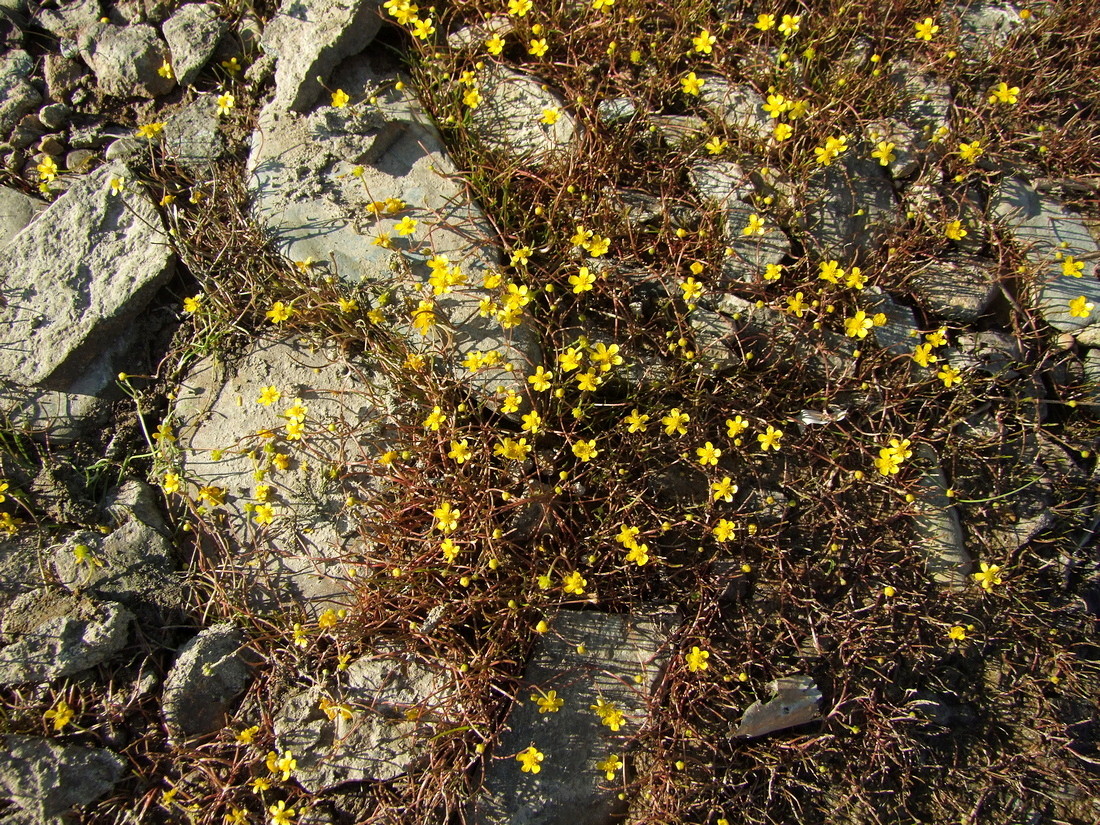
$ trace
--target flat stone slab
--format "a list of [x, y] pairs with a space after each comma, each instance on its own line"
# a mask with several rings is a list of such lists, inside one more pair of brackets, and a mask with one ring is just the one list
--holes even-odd
[[66, 391], [92, 360], [113, 345], [171, 274], [175, 259], [158, 213], [147, 193], [131, 182], [120, 193], [113, 190], [109, 181], [131, 177], [123, 165], [113, 165], [75, 180], [71, 188], [40, 214], [3, 249], [7, 263], [1, 289], [5, 305], [0, 308], [0, 376], [17, 384]]
[[[408, 771], [420, 758], [426, 738], [437, 732], [437, 726], [449, 716], [445, 706], [452, 693], [446, 688], [448, 671], [437, 664], [395, 653], [364, 656], [349, 666], [339, 685], [317, 686], [291, 696], [275, 716], [275, 730], [278, 746], [295, 754], [298, 763], [294, 778], [309, 792], [317, 793], [351, 782], [394, 779]], [[333, 712], [331, 718], [323, 708], [341, 704], [346, 713]]]
[[754, 87], [748, 84], [734, 84], [724, 78], [716, 76], [704, 76], [704, 83], [699, 96], [699, 106], [717, 117], [734, 132], [747, 138], [765, 142], [771, 136], [775, 123], [763, 109], [764, 99]]
[[[488, 289], [482, 285], [486, 274], [501, 264], [500, 244], [482, 210], [468, 197], [434, 125], [409, 91], [391, 88], [399, 76], [376, 71], [368, 57], [347, 60], [332, 80], [351, 95], [386, 88], [377, 94], [377, 106], [365, 103], [339, 108], [324, 105], [310, 115], [287, 114], [271, 104], [261, 112], [248, 167], [256, 215], [291, 261], [312, 261], [317, 270], [355, 284], [373, 285], [397, 295], [395, 329], [407, 335], [413, 348], [434, 354], [483, 397], [501, 398], [510, 389], [525, 397], [529, 390], [525, 378], [542, 360], [535, 333], [524, 320], [505, 330], [496, 318], [480, 313], [482, 300], [500, 301], [502, 288]], [[441, 292], [429, 284], [432, 256], [442, 256], [462, 271], [462, 281]], [[411, 328], [411, 315], [421, 300], [433, 306], [439, 326], [423, 335]], [[496, 351], [496, 359], [471, 373], [460, 367], [469, 353]], [[403, 209], [375, 213], [370, 205], [399, 200]], [[414, 221], [412, 231], [402, 236], [397, 228], [404, 221]], [[388, 236], [387, 246], [376, 242]]]
[[970, 258], [961, 260], [940, 259], [929, 262], [910, 275], [908, 282], [920, 303], [936, 318], [947, 322], [964, 324], [974, 322], [988, 310], [999, 291], [996, 265], [991, 261]]
[[[583, 611], [562, 611], [552, 620], [550, 630], [540, 638], [523, 677], [530, 686], [514, 704], [484, 776], [484, 795], [474, 802], [473, 821], [482, 825], [559, 825], [603, 825], [627, 804], [617, 798], [623, 780], [608, 781], [596, 765], [614, 754], [626, 761], [622, 745], [648, 717], [648, 705], [671, 655], [669, 638], [680, 622], [675, 612], [654, 607], [650, 614], [613, 615]], [[591, 708], [599, 702], [614, 703], [625, 717], [619, 732], [612, 731]], [[523, 773], [515, 755], [533, 746], [545, 756], [537, 773]], [[537, 702], [526, 700], [529, 693], [546, 695], [552, 689], [563, 702], [560, 711], [540, 714]]]
[[[1100, 347], [1100, 280], [1097, 276], [1100, 271], [1100, 247], [1079, 217], [1065, 210], [1057, 199], [1038, 192], [1028, 183], [1018, 178], [1005, 178], [990, 199], [990, 213], [993, 218], [1002, 221], [1032, 261], [1042, 265], [1037, 306], [1045, 321], [1059, 331], [1070, 332], [1085, 346]], [[1070, 311], [1069, 302], [1081, 296], [1096, 307], [1087, 318], [1074, 317]], [[1079, 278], [1064, 274], [1062, 261], [1067, 255], [1084, 264]]]
[[[483, 101], [469, 113], [470, 129], [486, 149], [494, 150], [523, 165], [534, 167], [544, 164], [570, 147], [578, 136], [578, 125], [558, 95], [546, 89], [539, 79], [494, 65], [483, 74], [480, 89]], [[546, 109], [557, 109], [559, 116], [554, 124], [541, 123]]]
[[0, 785], [4, 790], [3, 795], [9, 797], [37, 823], [51, 823], [68, 820], [57, 819], [75, 807], [93, 802], [107, 793], [124, 774], [125, 762], [109, 750], [64, 744], [43, 738], [13, 735], [5, 737], [0, 752]]
[[925, 557], [928, 573], [937, 583], [954, 592], [966, 590], [973, 565], [972, 557], [966, 547], [961, 521], [954, 503], [946, 494], [948, 485], [935, 451], [927, 445], [914, 445], [914, 462], [923, 471], [917, 482], [920, 492], [913, 506], [916, 512], [912, 520], [918, 535], [918, 547]]
[[223, 726], [227, 712], [252, 680], [251, 664], [241, 650], [246, 640], [243, 632], [231, 622], [225, 622], [205, 629], [180, 648], [177, 658], [165, 679], [162, 710], [171, 741], [178, 745], [192, 737], [212, 733]]
[[283, 111], [305, 112], [320, 96], [332, 71], [343, 60], [362, 51], [374, 38], [382, 25], [380, 2], [376, 0], [284, 0], [275, 16], [265, 28], [260, 43], [264, 51], [276, 58], [274, 108]]
[[[223, 544], [222, 550], [232, 556], [234, 569], [240, 576], [238, 593], [257, 608], [277, 610], [288, 603], [298, 603], [314, 613], [346, 601], [348, 572], [339, 560], [362, 546], [357, 526], [360, 515], [346, 507], [349, 493], [368, 500], [376, 480], [371, 471], [386, 446], [385, 427], [396, 401], [381, 377], [369, 375], [365, 365], [343, 361], [336, 352], [315, 351], [294, 339], [258, 339], [236, 361], [226, 364], [209, 357], [197, 363], [179, 387], [171, 424], [178, 429], [180, 492], [203, 510]], [[299, 397], [306, 410], [301, 439], [289, 439], [287, 410], [292, 408]], [[276, 387], [282, 398], [269, 406], [258, 402], [265, 387]], [[218, 505], [199, 498], [203, 488], [217, 488]], [[269, 525], [264, 516], [258, 505], [271, 507]]]
[[48, 681], [81, 672], [106, 661], [126, 644], [133, 615], [122, 606], [114, 603], [95, 603], [85, 597], [62, 595], [50, 590], [37, 590], [20, 595], [10, 606], [4, 617], [4, 635], [13, 640], [0, 650], [0, 685]]
[[814, 173], [808, 180], [805, 195], [805, 215], [801, 223], [806, 235], [807, 246], [820, 258], [837, 258], [844, 266], [858, 258], [861, 252], [871, 252], [884, 238], [895, 216], [895, 201], [892, 186], [878, 163], [859, 156], [861, 149], [851, 148], [830, 166]]

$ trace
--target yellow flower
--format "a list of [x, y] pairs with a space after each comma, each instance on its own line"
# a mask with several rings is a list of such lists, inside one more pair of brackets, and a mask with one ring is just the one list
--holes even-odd
[[662, 417], [661, 422], [664, 426], [666, 435], [686, 435], [686, 425], [690, 419], [689, 415], [683, 412], [678, 408], [673, 408], [669, 413]]
[[896, 145], [892, 142], [882, 141], [877, 144], [877, 148], [871, 152], [871, 157], [878, 160], [881, 166], [887, 166], [897, 158], [894, 151]]
[[786, 37], [792, 36], [798, 32], [800, 27], [801, 16], [785, 14], [782, 17], [781, 22], [778, 28], [779, 32]]
[[577, 225], [574, 232], [569, 241], [576, 247], [583, 247], [587, 248], [593, 236], [593, 231], [586, 229], [581, 225]]
[[974, 164], [984, 151], [980, 144], [980, 141], [976, 140], [970, 143], [961, 143], [958, 150], [961, 159], [970, 164]]
[[1068, 302], [1069, 312], [1072, 317], [1084, 318], [1088, 318], [1094, 308], [1094, 303], [1087, 301], [1086, 296], [1082, 295], [1073, 299]]
[[728, 541], [734, 534], [736, 530], [735, 523], [723, 518], [712, 528], [712, 532], [716, 540], [723, 543]]
[[587, 441], [580, 439], [572, 445], [572, 451], [575, 456], [583, 462], [588, 462], [600, 452], [596, 447], [596, 438]]
[[527, 438], [522, 438], [515, 440], [506, 436], [503, 440], [494, 446], [494, 454], [506, 459], [511, 460], [522, 461], [526, 459], [532, 448], [527, 442]]
[[235, 104], [235, 99], [233, 95], [229, 93], [225, 93], [216, 98], [216, 103], [217, 113], [222, 116], [229, 114]]
[[738, 415], [733, 418], [725, 420], [727, 427], [727, 435], [731, 438], [736, 438], [743, 432], [748, 429], [749, 424], [742, 416]]
[[932, 344], [924, 343], [916, 346], [912, 357], [920, 366], [928, 368], [933, 363], [939, 361], [938, 357], [932, 353]]
[[257, 524], [264, 525], [272, 524], [275, 511], [273, 505], [264, 503], [254, 505], [252, 512], [253, 519]]
[[550, 690], [545, 695], [537, 696], [532, 696], [532, 700], [536, 702], [539, 708], [539, 714], [554, 713], [561, 709], [564, 704], [564, 700], [557, 696], [557, 690]]
[[266, 406], [270, 406], [279, 401], [282, 397], [282, 393], [273, 385], [261, 387], [260, 395], [257, 399], [258, 404]]
[[461, 512], [450, 503], [446, 501], [432, 511], [435, 519], [434, 528], [444, 533], [450, 533], [457, 529]]
[[45, 181], [52, 181], [57, 177], [58, 171], [57, 165], [53, 158], [47, 155], [36, 167], [41, 179]]
[[766, 224], [764, 218], [754, 212], [749, 218], [749, 224], [742, 229], [742, 236], [763, 235], [766, 231]]
[[963, 239], [968, 233], [963, 227], [961, 220], [955, 220], [947, 223], [944, 229], [944, 234], [948, 239], [957, 241]]
[[204, 486], [197, 492], [197, 497], [200, 502], [207, 504], [212, 507], [223, 504], [225, 499], [225, 490], [217, 486]]
[[628, 427], [628, 432], [632, 433], [641, 432], [645, 432], [650, 415], [641, 413], [635, 408], [624, 420]]
[[472, 453], [469, 447], [467, 439], [462, 439], [458, 441], [451, 440], [450, 444], [450, 450], [448, 453], [448, 457], [454, 460], [459, 464], [463, 463], [469, 459]]
[[768, 113], [772, 119], [777, 119], [789, 108], [789, 104], [786, 98], [781, 94], [769, 94], [766, 102], [763, 106], [764, 111]]
[[533, 39], [528, 46], [528, 53], [533, 56], [538, 57], [544, 56], [548, 50], [548, 46], [545, 38], [540, 39]]
[[584, 595], [587, 582], [579, 572], [575, 571], [563, 577], [563, 590], [567, 593], [572, 593], [576, 595]]
[[760, 13], [757, 20], [753, 25], [754, 27], [761, 31], [767, 31], [775, 27], [775, 16], [772, 14]]
[[720, 155], [728, 146], [728, 142], [714, 135], [704, 146], [711, 155]]
[[293, 306], [282, 301], [276, 301], [266, 314], [267, 318], [274, 323], [281, 323], [289, 319], [293, 312]]
[[255, 736], [260, 730], [259, 726], [253, 726], [242, 730], [236, 734], [235, 738], [238, 743], [243, 744], [252, 744]]
[[606, 759], [596, 764], [597, 770], [605, 773], [605, 778], [609, 781], [615, 780], [615, 776], [619, 769], [623, 767], [623, 763], [617, 755], [611, 755]]
[[169, 80], [173, 78], [173, 72], [170, 63], [166, 60], [164, 60], [161, 66], [157, 70], [158, 75]]
[[532, 411], [522, 416], [522, 429], [533, 434], [538, 434], [541, 430], [543, 421], [541, 415], [536, 411]]
[[737, 484], [733, 483], [730, 477], [726, 476], [720, 480], [711, 483], [710, 487], [712, 495], [714, 501], [724, 501], [728, 503], [732, 502], [734, 493], [735, 494], [740, 490]]
[[993, 565], [986, 562], [980, 562], [980, 572], [972, 574], [972, 578], [981, 585], [982, 588], [988, 592], [992, 591], [994, 587], [1003, 583], [1000, 573], [1002, 568], [997, 565]]
[[510, 390], [506, 395], [501, 406], [501, 412], [505, 414], [510, 414], [518, 411], [521, 401], [520, 396], [513, 391]]
[[526, 773], [538, 774], [541, 769], [540, 763], [544, 760], [544, 754], [538, 751], [533, 745], [516, 755], [516, 760], [521, 763], [521, 771]]
[[494, 35], [486, 40], [484, 45], [489, 53], [494, 56], [498, 56], [502, 53], [505, 43], [504, 39], [497, 35]]
[[693, 38], [693, 45], [696, 52], [704, 54], [711, 54], [713, 45], [716, 43], [716, 38], [706, 29], [701, 29], [699, 34]]
[[845, 284], [847, 288], [851, 289], [860, 290], [864, 289], [866, 282], [865, 276], [863, 275], [860, 267], [852, 267], [847, 276]]
[[64, 699], [60, 699], [57, 703], [51, 710], [46, 711], [43, 715], [44, 719], [48, 721], [52, 721], [54, 731], [61, 731], [64, 727], [70, 723], [74, 716], [74, 711], [67, 703]]
[[591, 239], [585, 246], [586, 249], [592, 257], [600, 257], [608, 252], [610, 243], [609, 239], [598, 235], [593, 235]]
[[446, 422], [446, 416], [443, 412], [440, 406], [435, 406], [432, 411], [423, 422], [423, 426], [427, 429], [433, 431], [438, 431], [441, 425]]
[[593, 0], [592, 4], [592, 8], [597, 11], [600, 11], [606, 8], [611, 8], [614, 4], [615, 0]]
[[345, 108], [350, 100], [350, 96], [341, 89], [338, 89], [332, 93], [331, 100], [331, 106], [338, 108]]
[[268, 810], [271, 815], [271, 825], [293, 825], [293, 818], [296, 814], [296, 809], [292, 808], [287, 808], [284, 800], [280, 800], [275, 804], [271, 805]]
[[522, 17], [526, 15], [531, 10], [532, 6], [531, 0], [509, 0], [508, 5], [508, 13], [513, 16]]
[[773, 136], [776, 142], [782, 142], [790, 138], [793, 133], [793, 127], [785, 123], [777, 123], [773, 130]]
[[579, 294], [592, 289], [596, 279], [590, 271], [588, 267], [581, 267], [577, 274], [569, 276], [568, 281], [572, 287], [574, 293]]
[[800, 290], [795, 296], [786, 298], [787, 306], [787, 310], [795, 314], [800, 318], [804, 316], [804, 312], [807, 306], [803, 299], [805, 297]]
[[446, 562], [449, 563], [454, 563], [457, 558], [460, 548], [452, 539], [446, 538], [441, 542], [440, 549]]
[[772, 426], [768, 425], [766, 432], [757, 435], [761, 450], [766, 451], [770, 448], [778, 452], [780, 449], [780, 441], [783, 435], [783, 431]]
[[179, 491], [181, 484], [181, 478], [176, 472], [166, 472], [163, 478], [162, 488], [166, 494], [171, 494]]
[[625, 722], [625, 716], [615, 702], [606, 702], [601, 698], [597, 698], [597, 704], [589, 706], [591, 710], [595, 711], [600, 718], [602, 723], [614, 732], [617, 732]]
[[414, 21], [413, 36], [426, 42], [435, 32], [435, 27], [430, 17], [423, 19], [417, 19]]
[[0, 481], [0, 503], [2, 503], [6, 500], [6, 496], [4, 494], [9, 488], [9, 484], [5, 481]]
[[1069, 277], [1074, 277], [1078, 278], [1082, 277], [1085, 262], [1077, 260], [1071, 255], [1064, 257], [1061, 263], [1061, 270], [1063, 275]]
[[644, 543], [635, 543], [633, 546], [629, 547], [626, 559], [628, 563], [632, 562], [639, 566], [644, 566], [650, 559], [648, 552], [648, 545]]
[[872, 318], [867, 315], [864, 311], [858, 310], [853, 317], [845, 319], [845, 331], [847, 336], [860, 339], [864, 339], [874, 324]]
[[559, 119], [561, 115], [561, 111], [560, 107], [551, 107], [543, 110], [540, 120], [541, 123], [547, 125], [554, 125]]
[[418, 225], [419, 221], [407, 215], [393, 227], [399, 236], [407, 236], [413, 233]]
[[684, 300], [689, 303], [693, 302], [703, 294], [704, 288], [702, 284], [696, 281], [694, 277], [689, 277], [680, 282], [680, 287], [683, 293]]
[[136, 137], [151, 138], [155, 137], [161, 133], [165, 126], [165, 122], [153, 122], [139, 126], [135, 133]]
[[923, 21], [919, 21], [914, 24], [915, 28], [915, 35], [918, 40], [931, 41], [933, 36], [938, 32], [940, 27], [934, 24], [933, 18], [927, 16]]
[[684, 93], [693, 96], [698, 96], [705, 81], [697, 77], [695, 72], [690, 72], [681, 79], [681, 87]]
[[690, 672], [697, 672], [705, 670], [709, 667], [707, 660], [711, 654], [707, 651], [703, 650], [697, 646], [693, 646], [692, 650], [684, 658]]
[[553, 372], [545, 370], [542, 366], [536, 368], [535, 373], [529, 376], [527, 380], [533, 387], [536, 391], [541, 392], [548, 390], [550, 388], [553, 377]]
[[1009, 87], [1006, 82], [1001, 82], [990, 90], [989, 102], [993, 103], [998, 102], [1006, 104], [1013, 105], [1018, 102], [1019, 87]]
[[707, 441], [704, 446], [696, 449], [699, 462], [702, 466], [716, 466], [718, 461], [722, 454], [722, 451], [714, 446], [710, 441]]
[[955, 625], [948, 630], [948, 638], [954, 641], [964, 641], [967, 637], [966, 630], [963, 626]]
[[124, 178], [118, 177], [114, 177], [109, 180], [109, 185], [113, 193], [118, 194], [124, 191], [126, 187], [126, 182]]

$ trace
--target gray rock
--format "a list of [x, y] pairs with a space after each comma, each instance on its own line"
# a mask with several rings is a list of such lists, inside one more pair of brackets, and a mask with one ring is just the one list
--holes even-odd
[[84, 597], [59, 594], [52, 590], [35, 590], [17, 597], [9, 607], [4, 617], [3, 629], [5, 637], [13, 640], [0, 650], [0, 685], [49, 681], [83, 671], [107, 661], [126, 644], [133, 615], [121, 605], [110, 603], [96, 603]]
[[[54, 567], [59, 581], [71, 590], [83, 592], [101, 600], [116, 601], [134, 609], [144, 606], [155, 606], [165, 609], [177, 608], [183, 600], [173, 545], [169, 540], [166, 528], [153, 502], [153, 493], [149, 485], [132, 480], [113, 491], [108, 498], [108, 506], [115, 528], [108, 534], [84, 531], [74, 534], [54, 548]], [[79, 564], [73, 552], [76, 543], [89, 547], [98, 564]]]
[[38, 142], [38, 152], [46, 154], [56, 157], [62, 155], [66, 150], [66, 145], [63, 139], [56, 135], [47, 135]]
[[827, 330], [813, 330], [793, 316], [767, 307], [757, 307], [755, 303], [731, 294], [724, 294], [714, 299], [704, 298], [693, 312], [691, 322], [701, 363], [713, 365], [718, 368], [743, 363], [747, 354], [752, 353], [752, 363], [756, 369], [770, 369], [796, 363], [811, 376], [819, 380], [830, 381], [852, 374], [856, 362], [854, 356], [855, 347], [851, 339]]
[[[481, 76], [482, 104], [469, 112], [470, 131], [481, 143], [484, 148], [499, 152], [521, 165], [539, 167], [572, 146], [578, 135], [578, 125], [559, 96], [543, 87], [543, 83], [536, 78], [506, 69], [495, 64]], [[549, 108], [559, 108], [560, 116], [553, 126], [541, 123], [543, 112]]]
[[196, 101], [184, 107], [169, 118], [165, 125], [163, 148], [165, 157], [174, 161], [187, 171], [198, 174], [208, 171], [225, 153], [225, 142], [222, 136], [216, 111], [204, 102]]
[[513, 31], [515, 27], [511, 17], [497, 15], [483, 22], [462, 27], [447, 34], [447, 42], [450, 48], [457, 50], [481, 47], [485, 41], [494, 35], [504, 37]]
[[922, 472], [917, 480], [918, 494], [913, 506], [915, 512], [911, 521], [918, 536], [917, 547], [925, 557], [928, 574], [939, 584], [952, 591], [962, 591], [968, 586], [973, 565], [972, 558], [966, 547], [961, 521], [954, 503], [946, 494], [948, 485], [935, 451], [928, 444], [913, 445], [914, 463]]
[[877, 345], [895, 355], [907, 355], [912, 353], [915, 346], [921, 342], [915, 316], [912, 309], [898, 302], [876, 285], [863, 290], [868, 302], [867, 314], [874, 315], [881, 312], [887, 319], [886, 325], [873, 328], [872, 334]]
[[930, 261], [908, 277], [908, 283], [920, 303], [936, 318], [945, 322], [965, 324], [974, 322], [988, 310], [999, 291], [997, 270], [994, 262], [975, 258], [967, 258], [962, 260], [940, 259]]
[[802, 227], [806, 233], [806, 244], [821, 259], [837, 258], [844, 266], [859, 258], [860, 254], [873, 251], [884, 239], [895, 217], [893, 189], [879, 164], [850, 149], [836, 162], [812, 175], [807, 183]]
[[[274, 726], [278, 746], [295, 754], [298, 763], [294, 778], [310, 793], [319, 793], [349, 782], [393, 779], [413, 768], [423, 751], [423, 742], [455, 717], [447, 704], [452, 696], [446, 686], [448, 673], [442, 666], [395, 653], [383, 653], [362, 658], [349, 666], [340, 686], [315, 687], [292, 696], [276, 714]], [[322, 698], [333, 704], [344, 704], [351, 713], [350, 719], [336, 712], [330, 720], [322, 708]]]
[[[558, 712], [541, 714], [535, 701], [515, 701], [495, 746], [495, 757], [485, 766], [484, 793], [474, 803], [472, 820], [479, 825], [533, 825], [568, 822], [578, 825], [602, 825], [625, 808], [618, 798], [621, 777], [609, 783], [595, 765], [613, 754], [622, 755], [625, 742], [647, 721], [650, 701], [671, 656], [668, 640], [680, 622], [675, 613], [651, 608], [650, 614], [614, 615], [577, 611], [562, 611], [553, 618], [550, 631], [540, 637], [523, 676], [534, 694], [555, 691], [564, 704]], [[612, 732], [592, 709], [599, 701], [615, 704], [625, 717], [621, 731]], [[533, 746], [545, 755], [539, 773], [523, 773], [515, 755]], [[586, 652], [577, 652], [582, 643]]]
[[172, 56], [171, 64], [177, 80], [183, 86], [189, 86], [211, 58], [229, 24], [220, 18], [217, 5], [203, 3], [193, 3], [181, 6], [161, 27]]
[[882, 142], [894, 144], [893, 153], [895, 159], [885, 167], [895, 179], [909, 178], [918, 171], [920, 161], [917, 152], [917, 134], [915, 129], [907, 124], [893, 118], [886, 118], [868, 123], [864, 128], [864, 134], [868, 143], [873, 151]]
[[0, 186], [0, 247], [2, 247], [27, 225], [37, 213], [47, 206], [44, 202], [11, 188]]
[[54, 100], [65, 102], [71, 101], [71, 96], [86, 76], [86, 71], [78, 60], [67, 58], [58, 53], [50, 52], [45, 56], [44, 67], [44, 73], [48, 97]]
[[[374, 475], [351, 471], [349, 465], [372, 461], [388, 447], [385, 412], [397, 404], [388, 386], [359, 362], [346, 362], [335, 352], [315, 351], [292, 340], [257, 339], [239, 358], [227, 363], [208, 357], [197, 363], [178, 390], [174, 415], [182, 461], [179, 471], [186, 480], [180, 493], [194, 499], [202, 486], [224, 489], [226, 502], [215, 509], [223, 516], [222, 537], [242, 574], [232, 595], [262, 611], [278, 611], [294, 603], [312, 614], [348, 604], [352, 584], [351, 572], [339, 560], [363, 551], [357, 516], [344, 505], [349, 492], [365, 500], [374, 490]], [[307, 454], [292, 441], [272, 441], [277, 453], [295, 456], [286, 472], [273, 467], [258, 432], [281, 429], [287, 421], [279, 415], [299, 395], [307, 406]], [[260, 526], [250, 517], [258, 468], [264, 471], [275, 512], [272, 524]], [[276, 386], [284, 396], [273, 408], [255, 403], [263, 386]], [[215, 448], [224, 452], [218, 461], [210, 456]]]
[[739, 164], [733, 161], [718, 159], [703, 159], [689, 166], [688, 174], [694, 189], [705, 201], [720, 208], [726, 208], [730, 205], [750, 199], [755, 191], [748, 174]]
[[638, 114], [638, 109], [635, 103], [629, 98], [602, 99], [597, 106], [597, 115], [601, 123], [606, 126], [614, 126], [631, 121]]
[[48, 539], [34, 531], [25, 530], [13, 537], [0, 541], [0, 627], [10, 604], [21, 595], [43, 586], [44, 561], [41, 557], [41, 547]]
[[78, 32], [99, 22], [103, 14], [99, 0], [72, 0], [60, 3], [57, 8], [41, 8], [34, 15], [34, 21], [39, 26], [60, 39], [70, 39], [76, 36]]
[[155, 98], [170, 91], [175, 84], [175, 79], [163, 77], [157, 72], [168, 58], [167, 47], [152, 26], [140, 24], [121, 27], [104, 23], [98, 23], [82, 30], [78, 45], [82, 57], [94, 72], [100, 89], [107, 94], [122, 97], [136, 97]]
[[0, 754], [0, 783], [6, 791], [4, 795], [32, 817], [32, 822], [50, 825], [74, 808], [94, 802], [113, 788], [125, 772], [125, 763], [110, 750], [63, 744], [42, 738], [12, 735], [4, 737], [4, 746]]
[[50, 103], [42, 108], [38, 114], [38, 118], [44, 127], [51, 130], [58, 130], [63, 128], [67, 124], [72, 113], [71, 109], [63, 103]]
[[755, 88], [748, 84], [733, 84], [724, 78], [713, 76], [706, 76], [699, 97], [700, 106], [718, 118], [732, 131], [749, 139], [765, 141], [771, 137], [774, 123], [763, 109], [764, 101]]
[[[451, 177], [455, 170], [436, 129], [410, 92], [391, 88], [398, 76], [374, 71], [369, 56], [347, 60], [332, 80], [340, 88], [391, 89], [378, 95], [378, 106], [355, 105], [340, 109], [326, 107], [308, 118], [279, 112], [272, 103], [261, 112], [249, 160], [250, 184], [257, 219], [271, 231], [275, 243], [293, 261], [318, 261], [328, 275], [368, 287], [383, 285], [402, 301], [396, 328], [407, 335], [411, 346], [425, 353], [446, 345], [432, 329], [426, 337], [410, 327], [411, 312], [422, 298], [430, 274], [427, 261], [436, 253], [460, 266], [467, 283], [435, 297], [436, 317], [452, 326], [454, 355], [447, 364], [484, 399], [502, 398], [499, 388], [512, 389], [525, 398], [529, 388], [523, 376], [541, 361], [541, 350], [528, 322], [504, 330], [496, 319], [479, 314], [481, 299], [499, 299], [499, 293], [481, 287], [486, 271], [501, 265], [499, 242], [479, 206], [468, 198], [463, 186]], [[460, 366], [468, 352], [498, 350], [502, 360], [472, 375]], [[394, 225], [406, 216], [420, 222], [409, 237], [393, 237], [392, 250], [374, 243], [382, 233], [393, 235]], [[408, 207], [397, 215], [372, 216], [368, 205], [391, 198], [402, 200]], [[515, 371], [504, 369], [508, 363], [521, 366]]]
[[276, 90], [272, 105], [277, 111], [307, 112], [321, 94], [334, 68], [343, 60], [362, 51], [375, 37], [382, 23], [379, 0], [284, 0], [277, 15], [269, 22], [261, 38], [261, 48], [276, 58], [275, 80]]
[[914, 142], [917, 149], [922, 151], [940, 143], [948, 135], [952, 98], [950, 87], [932, 75], [924, 73], [918, 66], [906, 60], [900, 60], [895, 62], [890, 78], [899, 88], [902, 98], [902, 103], [899, 113], [902, 120], [914, 129]]
[[951, 10], [957, 15], [960, 28], [959, 44], [965, 51], [994, 51], [1003, 47], [1023, 21], [1014, 5], [1004, 0], [965, 0], [954, 5]]
[[[990, 213], [993, 218], [1002, 221], [1015, 240], [1025, 251], [1031, 261], [1042, 264], [1040, 287], [1037, 306], [1045, 321], [1059, 331], [1070, 332], [1085, 346], [1100, 347], [1100, 280], [1096, 277], [1100, 269], [1100, 247], [1080, 217], [1065, 210], [1056, 198], [1039, 193], [1027, 183], [1017, 178], [1005, 178], [990, 200]], [[1086, 319], [1070, 315], [1069, 301], [1083, 296], [1096, 307]], [[1070, 256], [1085, 263], [1080, 277], [1072, 277], [1062, 274], [1062, 256]]]
[[109, 162], [125, 161], [139, 157], [147, 150], [147, 140], [128, 136], [115, 139], [108, 145], [104, 153], [105, 159]]
[[67, 153], [65, 159], [65, 167], [67, 171], [79, 174], [89, 171], [93, 160], [96, 156], [95, 152], [87, 149], [77, 149]]
[[12, 146], [18, 149], [27, 149], [37, 142], [44, 135], [44, 130], [36, 114], [25, 114], [13, 130], [10, 142]]
[[1092, 403], [1096, 405], [1100, 405], [1100, 350], [1092, 349], [1086, 355], [1083, 362], [1085, 375], [1092, 397]]
[[769, 689], [773, 696], [766, 702], [757, 700], [746, 709], [734, 735], [743, 738], [757, 738], [782, 730], [816, 721], [821, 718], [820, 703], [823, 695], [809, 676], [799, 675], [779, 679], [769, 683]]
[[113, 346], [171, 273], [174, 258], [159, 215], [149, 197], [131, 182], [120, 194], [113, 191], [109, 182], [116, 177], [130, 178], [125, 167], [111, 166], [74, 181], [73, 186], [5, 247], [10, 262], [2, 290], [7, 305], [0, 309], [0, 330], [6, 330], [0, 351], [0, 375], [15, 383], [66, 391], [95, 357]]
[[33, 59], [24, 51], [14, 50], [0, 56], [0, 138], [5, 138], [22, 118], [36, 109], [41, 100], [39, 92], [29, 81], [34, 65]]
[[252, 680], [252, 666], [242, 650], [246, 640], [242, 631], [229, 621], [205, 629], [181, 647], [176, 660], [165, 678], [162, 709], [171, 744], [179, 745], [192, 738], [212, 733], [221, 728], [230, 709]]
[[707, 123], [702, 118], [692, 115], [652, 115], [647, 119], [652, 128], [660, 138], [663, 143], [670, 148], [681, 150], [699, 145], [703, 141], [699, 138], [707, 133], [708, 129]]

